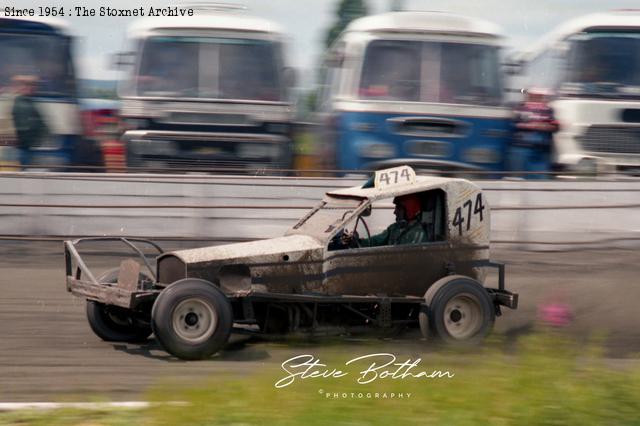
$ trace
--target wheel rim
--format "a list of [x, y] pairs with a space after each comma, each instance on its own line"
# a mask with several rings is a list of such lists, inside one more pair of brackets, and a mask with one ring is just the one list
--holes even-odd
[[482, 308], [478, 299], [472, 295], [466, 293], [457, 295], [448, 301], [445, 307], [444, 314], [444, 326], [449, 335], [455, 339], [464, 340], [472, 337], [482, 328]]
[[201, 343], [207, 340], [213, 333], [217, 327], [218, 317], [213, 307], [207, 302], [197, 298], [190, 298], [180, 302], [173, 311], [172, 318], [172, 323], [175, 333], [182, 339], [193, 344]]

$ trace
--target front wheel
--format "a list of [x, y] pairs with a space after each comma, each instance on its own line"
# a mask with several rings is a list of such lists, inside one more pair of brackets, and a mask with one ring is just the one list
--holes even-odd
[[86, 305], [86, 312], [89, 324], [93, 332], [104, 341], [115, 342], [124, 342], [137, 343], [145, 341], [151, 334], [151, 328], [147, 325], [138, 322], [126, 309], [115, 306], [105, 305], [91, 300], [87, 300]]
[[493, 303], [486, 290], [481, 284], [470, 278], [462, 276], [450, 276], [442, 279], [432, 285], [425, 294], [425, 306], [420, 315], [420, 324], [423, 335], [430, 334], [447, 343], [467, 343], [472, 344], [481, 342], [492, 329], [495, 319], [495, 310]]
[[152, 327], [155, 335], [159, 342], [166, 351], [179, 358], [189, 360], [205, 359], [217, 352], [227, 343], [232, 329], [233, 319], [231, 306], [225, 295], [216, 287], [208, 281], [197, 279], [183, 279], [172, 284], [160, 293], [153, 306], [152, 313]]

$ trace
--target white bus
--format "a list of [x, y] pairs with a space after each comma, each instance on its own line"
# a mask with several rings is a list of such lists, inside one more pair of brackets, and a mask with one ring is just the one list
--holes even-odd
[[194, 17], [149, 18], [136, 21], [127, 34], [134, 52], [130, 56], [128, 77], [119, 85], [119, 94], [122, 101], [121, 113], [128, 130], [124, 133], [129, 167], [162, 170], [173, 169], [215, 171], [251, 171], [257, 169], [290, 169], [292, 162], [292, 105], [289, 98], [288, 77], [291, 70], [286, 67], [284, 55], [285, 36], [280, 28], [270, 21], [246, 15], [241, 10], [215, 10], [196, 11]]
[[553, 135], [553, 161], [559, 170], [593, 174], [628, 170], [635, 171], [640, 170], [640, 11], [614, 11], [588, 15], [567, 22], [543, 38], [537, 44], [514, 56], [517, 74], [512, 84], [516, 92], [524, 92], [530, 88], [543, 89], [553, 94], [550, 104], [560, 129]]
[[73, 39], [66, 23], [62, 20], [51, 18], [0, 18], [0, 146], [0, 161], [4, 167], [11, 166], [18, 166], [21, 161], [17, 149], [17, 143], [12, 114], [14, 94], [13, 81], [17, 76], [28, 76], [38, 82], [33, 97], [48, 129], [48, 137], [29, 147], [29, 154], [22, 156], [23, 167], [57, 170], [65, 169], [74, 164], [80, 164], [85, 160], [84, 156], [87, 144], [82, 137], [83, 131], [79, 111], [75, 72], [72, 56]]

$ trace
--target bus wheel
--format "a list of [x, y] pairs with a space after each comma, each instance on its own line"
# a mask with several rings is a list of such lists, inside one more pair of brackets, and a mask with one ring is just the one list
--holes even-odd
[[151, 316], [152, 327], [156, 337], [161, 345], [166, 351], [179, 358], [189, 360], [205, 359], [217, 352], [227, 343], [232, 329], [233, 319], [231, 306], [227, 298], [216, 286], [205, 280], [187, 278], [173, 283], [160, 293], [153, 306]]

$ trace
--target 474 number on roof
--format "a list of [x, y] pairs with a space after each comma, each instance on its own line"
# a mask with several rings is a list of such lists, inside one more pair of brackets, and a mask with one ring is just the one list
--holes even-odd
[[375, 188], [382, 189], [395, 186], [414, 184], [416, 175], [414, 170], [408, 166], [402, 166], [383, 170], [375, 171]]

